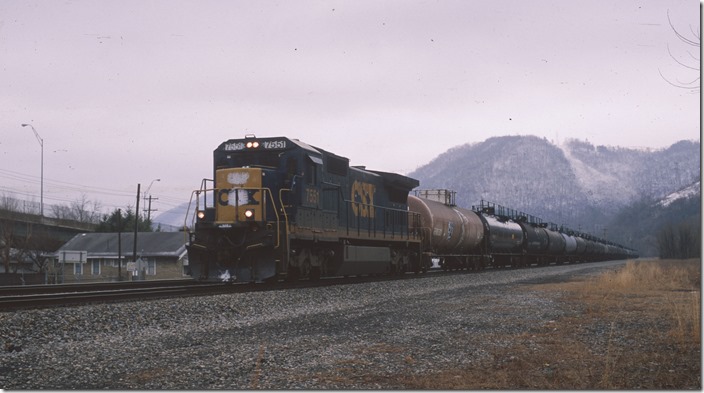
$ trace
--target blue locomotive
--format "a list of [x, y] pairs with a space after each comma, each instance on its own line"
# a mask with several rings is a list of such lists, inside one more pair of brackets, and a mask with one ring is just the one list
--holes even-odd
[[409, 220], [419, 219], [408, 212], [407, 199], [409, 191], [418, 186], [420, 182], [409, 177], [351, 166], [348, 159], [296, 140], [283, 137], [261, 138], [249, 135], [242, 139], [228, 140], [215, 149], [213, 180], [204, 180], [197, 194], [196, 219], [188, 246], [189, 268], [193, 278], [244, 282], [370, 274], [379, 274], [420, 270], [420, 236], [410, 230]]

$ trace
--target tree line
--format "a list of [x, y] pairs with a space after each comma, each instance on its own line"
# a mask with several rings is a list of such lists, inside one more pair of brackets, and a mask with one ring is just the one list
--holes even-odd
[[684, 221], [683, 222], [668, 224], [661, 228], [657, 236], [659, 252], [659, 257], [663, 259], [682, 259], [697, 258], [701, 257], [701, 227], [699, 222]]
[[[18, 273], [21, 268], [35, 272], [46, 272], [50, 267], [51, 255], [61, 247], [64, 243], [52, 237], [46, 227], [32, 223], [15, 221], [10, 219], [0, 221], [0, 264], [4, 273]], [[47, 217], [86, 223], [97, 224], [95, 232], [131, 232], [135, 230], [135, 220], [138, 232], [152, 232], [152, 221], [137, 214], [130, 205], [125, 209], [117, 208], [107, 214], [100, 213], [100, 203], [88, 200], [84, 195], [69, 204], [52, 206]], [[39, 215], [39, 209], [33, 210], [33, 204], [7, 195], [0, 195], [0, 211]]]

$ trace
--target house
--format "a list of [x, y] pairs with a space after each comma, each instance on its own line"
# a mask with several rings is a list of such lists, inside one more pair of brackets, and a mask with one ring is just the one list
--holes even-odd
[[[136, 261], [134, 257], [134, 233], [122, 233], [118, 240], [118, 233], [86, 233], [78, 234], [58, 249], [54, 256], [54, 282], [118, 281], [118, 273], [121, 273], [121, 281], [135, 280], [170, 279], [188, 278], [184, 273], [184, 266], [188, 266], [186, 246], [188, 240], [186, 232], [141, 232], [137, 234]], [[118, 267], [118, 257], [123, 263]]]

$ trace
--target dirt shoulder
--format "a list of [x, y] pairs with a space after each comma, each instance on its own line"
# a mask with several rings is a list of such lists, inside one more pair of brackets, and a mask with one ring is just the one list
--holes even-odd
[[509, 342], [504, 348], [494, 346], [489, 357], [469, 367], [450, 369], [422, 377], [398, 376], [400, 384], [410, 389], [701, 389], [701, 328], [700, 324], [701, 274], [701, 260], [671, 261], [629, 262], [623, 269], [606, 272], [594, 277], [579, 276], [568, 282], [550, 282], [518, 286], [508, 296], [519, 298], [528, 292], [542, 292], [546, 294], [559, 294], [560, 301], [553, 304], [562, 308], [561, 317], [531, 325], [521, 334], [486, 331], [474, 338], [488, 342]]

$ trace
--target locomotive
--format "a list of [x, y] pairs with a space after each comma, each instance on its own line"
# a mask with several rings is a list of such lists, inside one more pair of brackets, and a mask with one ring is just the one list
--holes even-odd
[[416, 190], [414, 195], [409, 195], [419, 184], [418, 180], [399, 174], [370, 170], [362, 166], [350, 166], [348, 159], [297, 140], [284, 137], [260, 138], [247, 134], [243, 139], [231, 139], [220, 144], [213, 152], [213, 177], [202, 181], [200, 188], [194, 192], [196, 202], [195, 222], [187, 245], [190, 275], [197, 279], [236, 282], [254, 282], [307, 279], [338, 276], [385, 274], [427, 271], [436, 259], [444, 269], [481, 269], [488, 266], [527, 266], [566, 262], [581, 262], [638, 257], [634, 250], [585, 235], [550, 227], [526, 214], [506, 214], [505, 208], [482, 201], [481, 205], [470, 210], [455, 206], [455, 192], [447, 190]]
[[243, 282], [325, 277], [419, 271], [420, 236], [410, 230], [409, 220], [419, 219], [417, 215], [408, 215], [407, 198], [410, 191], [420, 184], [417, 180], [397, 174], [368, 170], [364, 167], [350, 166], [348, 159], [296, 140], [283, 137], [263, 138], [248, 135], [243, 139], [233, 139], [222, 143], [214, 152], [214, 181], [204, 180], [197, 192], [196, 221], [187, 246], [191, 274], [194, 278]]

